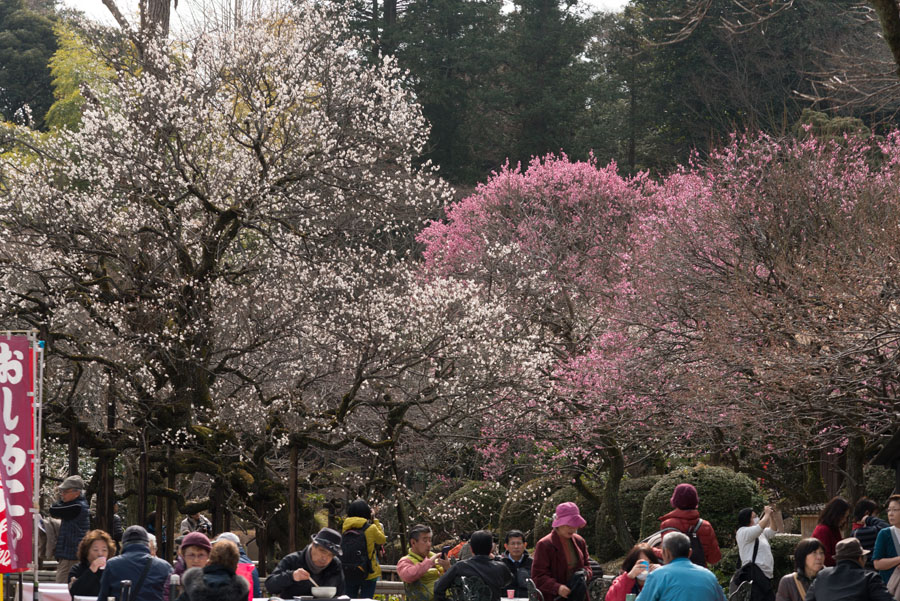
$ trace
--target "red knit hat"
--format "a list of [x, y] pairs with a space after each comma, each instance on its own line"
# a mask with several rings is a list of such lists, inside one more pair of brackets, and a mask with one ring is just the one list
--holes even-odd
[[671, 507], [679, 509], [686, 510], [696, 509], [699, 504], [699, 499], [697, 491], [695, 487], [688, 483], [681, 483], [675, 487], [673, 494], [670, 500]]

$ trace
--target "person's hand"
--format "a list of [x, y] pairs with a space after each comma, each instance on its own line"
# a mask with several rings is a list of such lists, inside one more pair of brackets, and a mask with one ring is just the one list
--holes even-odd
[[445, 571], [449, 570], [450, 566], [450, 562], [448, 558], [441, 558], [439, 555], [435, 557], [435, 562], [442, 567]]
[[559, 596], [564, 598], [568, 598], [569, 594], [570, 594], [571, 590], [570, 588], [564, 585], [559, 586], [558, 595]]
[[98, 557], [93, 561], [89, 567], [90, 570], [95, 573], [100, 569], [105, 568], [106, 564], [106, 557]]
[[764, 514], [769, 515], [773, 514], [774, 508], [772, 505], [766, 505], [764, 509]]
[[640, 561], [635, 563], [632, 569], [628, 573], [628, 577], [634, 580], [642, 573], [648, 571], [647, 565], [642, 561]]
[[310, 579], [310, 575], [308, 571], [302, 568], [299, 568], [293, 572], [292, 575], [294, 581], [298, 582]]

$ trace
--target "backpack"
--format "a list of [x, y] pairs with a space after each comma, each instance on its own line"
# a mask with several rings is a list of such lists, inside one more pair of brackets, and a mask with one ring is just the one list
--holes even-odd
[[368, 545], [365, 534], [370, 524], [367, 523], [362, 529], [349, 529], [343, 533], [341, 545], [342, 553], [340, 560], [343, 568], [345, 579], [353, 581], [364, 581], [372, 571], [372, 564], [368, 552]]
[[683, 532], [677, 528], [673, 527], [668, 527], [658, 531], [645, 538], [641, 542], [649, 544], [653, 547], [660, 547], [663, 535], [668, 532], [681, 532], [687, 535], [690, 540], [691, 546], [691, 554], [690, 559], [692, 563], [706, 567], [705, 554], [703, 547], [698, 535], [699, 529], [703, 523], [703, 519], [698, 519], [695, 525], [690, 528], [687, 532]]

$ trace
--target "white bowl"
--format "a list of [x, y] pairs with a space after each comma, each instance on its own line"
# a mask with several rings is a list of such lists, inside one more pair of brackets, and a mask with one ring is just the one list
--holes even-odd
[[336, 594], [337, 587], [325, 586], [320, 586], [316, 587], [312, 587], [311, 591], [314, 598], [334, 598]]

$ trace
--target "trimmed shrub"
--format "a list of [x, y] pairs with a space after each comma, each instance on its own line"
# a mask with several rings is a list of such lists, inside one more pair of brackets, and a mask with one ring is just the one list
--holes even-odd
[[764, 506], [765, 500], [757, 484], [747, 476], [719, 466], [707, 466], [702, 464], [695, 467], [678, 469], [662, 477], [651, 489], [644, 500], [641, 522], [641, 538], [646, 537], [659, 529], [660, 522], [658, 518], [673, 510], [669, 502], [674, 489], [679, 483], [686, 482], [695, 486], [699, 496], [699, 509], [701, 518], [708, 521], [715, 530], [721, 548], [734, 546], [734, 534], [737, 528], [737, 514], [743, 507], [752, 507], [760, 509]]
[[435, 531], [435, 539], [440, 540], [448, 535], [461, 532], [469, 532], [480, 529], [493, 529], [499, 521], [500, 512], [508, 493], [507, 489], [498, 483], [483, 481], [468, 481], [460, 488], [445, 498], [430, 515], [431, 523]]
[[624, 480], [620, 487], [619, 500], [621, 509], [632, 537], [639, 541], [641, 532], [641, 516], [644, 500], [651, 489], [663, 476], [657, 475], [649, 475], [641, 477]]
[[554, 488], [553, 484], [546, 480], [538, 478], [528, 481], [521, 486], [510, 492], [501, 510], [499, 520], [499, 534], [502, 539], [507, 531], [517, 529], [525, 533], [527, 546], [532, 547], [537, 543], [534, 535], [535, 516], [540, 514], [540, 510], [544, 501], [551, 493]]

